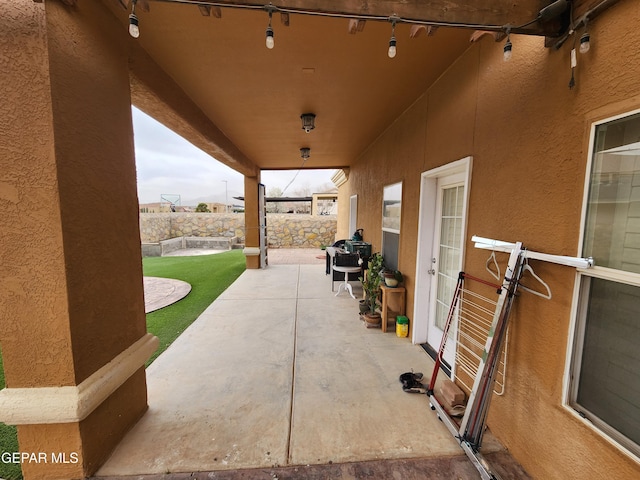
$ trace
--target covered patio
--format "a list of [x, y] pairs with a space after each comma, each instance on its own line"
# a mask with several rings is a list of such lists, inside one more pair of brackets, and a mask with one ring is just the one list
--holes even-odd
[[[430, 375], [433, 362], [421, 347], [389, 332], [365, 328], [358, 316], [357, 302], [344, 292], [336, 298], [322, 264], [288, 264], [247, 271], [222, 294], [178, 340], [147, 369], [150, 408], [97, 473], [98, 477], [255, 469], [254, 476], [278, 467], [300, 467], [402, 459], [420, 462], [420, 471], [425, 475], [424, 461], [435, 461], [445, 478], [477, 478], [476, 470], [429, 406], [426, 395], [403, 393], [398, 376], [411, 369]], [[504, 452], [500, 460], [510, 459], [490, 433], [485, 439], [485, 452]], [[505, 470], [506, 478], [522, 478], [523, 472], [514, 462]], [[292, 259], [296, 251], [274, 252], [274, 258]], [[406, 463], [382, 463], [376, 468], [407, 468]], [[304, 261], [314, 261], [306, 251]]]
[[[458, 2], [281, 0], [271, 2], [175, 0], [15, 0], [0, 3], [0, 81], [6, 93], [0, 108], [0, 196], [1, 344], [6, 386], [0, 394], [0, 421], [17, 427], [20, 452], [48, 452], [72, 462], [22, 464], [25, 480], [121, 475], [123, 464], [155, 476], [171, 471], [213, 471], [400, 459], [463, 458], [460, 449], [429, 410], [426, 398], [402, 392], [397, 375], [412, 368], [428, 373], [430, 361], [417, 344], [440, 345], [437, 312], [459, 270], [485, 273], [487, 253], [473, 248], [471, 235], [522, 243], [534, 251], [566, 256], [585, 256], [592, 185], [618, 186], [606, 179], [629, 178], [620, 201], [601, 203], [626, 209], [612, 236], [633, 267], [597, 263], [594, 275], [555, 265], [535, 266], [553, 289], [553, 299], [522, 296], [514, 313], [506, 394], [494, 400], [486, 424], [534, 478], [638, 477], [640, 444], [626, 437], [621, 426], [592, 422], [579, 401], [579, 364], [589, 318], [590, 281], [640, 292], [639, 164], [595, 170], [601, 156], [640, 140], [640, 51], [639, 11], [635, 0], [462, 0]], [[159, 342], [146, 328], [132, 114], [132, 104], [244, 176], [246, 275], [183, 336], [202, 345], [177, 343], [152, 369], [144, 368]], [[333, 296], [322, 266], [265, 265], [264, 170], [333, 169], [338, 190], [337, 239], [348, 238], [356, 228], [403, 273], [411, 340], [364, 329], [359, 322], [354, 298]], [[616, 372], [621, 389], [640, 382], [624, 361]], [[636, 309], [618, 315], [635, 328]], [[640, 418], [640, 400], [629, 401], [634, 419]], [[601, 316], [606, 327], [613, 322], [605, 308]], [[608, 252], [609, 238], [593, 244]], [[607, 293], [602, 305], [619, 307]]]

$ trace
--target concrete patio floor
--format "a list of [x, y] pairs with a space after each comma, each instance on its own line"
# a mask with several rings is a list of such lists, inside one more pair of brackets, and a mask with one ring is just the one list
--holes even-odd
[[[351, 468], [352, 462], [364, 462], [371, 467], [381, 460], [385, 469], [398, 459], [415, 464], [431, 459], [458, 466], [447, 475], [414, 478], [480, 478], [460, 447], [431, 410], [426, 395], [403, 393], [397, 376], [414, 368], [429, 377], [433, 363], [420, 347], [390, 331], [384, 334], [378, 329], [366, 329], [358, 318], [358, 302], [345, 293], [337, 297], [331, 292], [331, 283], [321, 264], [312, 265], [272, 265], [264, 270], [246, 270], [147, 370], [149, 409], [96, 475], [101, 478], [119, 478], [134, 475], [138, 478], [263, 478], [266, 471], [279, 471], [280, 478], [362, 478], [332, 474], [322, 469]], [[508, 478], [523, 478], [524, 473], [491, 435], [487, 433], [482, 451], [506, 458]], [[183, 476], [179, 472], [218, 472], [203, 476]], [[303, 475], [290, 473], [297, 468], [312, 469]], [[381, 474], [369, 478], [394, 478], [395, 474]], [[310, 476], [314, 468], [326, 473]]]

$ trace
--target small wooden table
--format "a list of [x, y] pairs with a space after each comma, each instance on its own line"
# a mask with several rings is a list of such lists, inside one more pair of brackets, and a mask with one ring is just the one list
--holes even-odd
[[[381, 301], [382, 333], [387, 331], [388, 314], [391, 308], [393, 308], [392, 313], [399, 315], [405, 315], [405, 295], [406, 291], [405, 287], [388, 287], [383, 284], [380, 286], [381, 294]], [[391, 297], [395, 297], [393, 301]]]

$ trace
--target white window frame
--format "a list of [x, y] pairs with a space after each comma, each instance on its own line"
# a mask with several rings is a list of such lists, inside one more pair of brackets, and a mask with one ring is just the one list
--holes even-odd
[[358, 198], [357, 194], [350, 196], [349, 209], [349, 235], [352, 235], [356, 231], [357, 227], [357, 218], [358, 202]]
[[[383, 255], [386, 251], [385, 238], [385, 233], [390, 233], [397, 236], [398, 243], [395, 262], [399, 264], [400, 256], [400, 239], [402, 216], [402, 207], [403, 199], [404, 181], [401, 180], [397, 182], [383, 186], [382, 205], [382, 240], [381, 251]], [[400, 189], [400, 203], [398, 221], [398, 227], [397, 229], [385, 226], [385, 194], [398, 188]]]
[[[399, 181], [391, 184], [385, 185], [383, 188], [383, 195], [382, 218], [382, 230], [391, 233], [400, 234], [402, 217], [402, 205], [403, 187], [404, 189], [403, 181]], [[398, 218], [399, 220], [398, 229], [383, 226], [385, 225], [385, 217], [384, 213], [385, 203], [385, 195], [387, 191], [391, 191], [396, 188], [400, 188], [400, 210]]]
[[[589, 283], [591, 278], [596, 278], [640, 287], [640, 274], [604, 267], [596, 265], [589, 269], [577, 269], [573, 297], [565, 366], [565, 376], [563, 384], [563, 407], [578, 420], [633, 460], [640, 463], [640, 448], [629, 447], [615, 437], [619, 436], [613, 428], [608, 426], [605, 422], [590, 419], [572, 404], [577, 395], [578, 381], [572, 381], [575, 372], [579, 372], [579, 363], [582, 356], [586, 322], [586, 311], [588, 300]], [[590, 130], [588, 157], [585, 173], [583, 199], [577, 257], [582, 257], [584, 246], [591, 178], [594, 158], [593, 154], [596, 130], [601, 125], [640, 113], [640, 109], [627, 112], [593, 122]]]

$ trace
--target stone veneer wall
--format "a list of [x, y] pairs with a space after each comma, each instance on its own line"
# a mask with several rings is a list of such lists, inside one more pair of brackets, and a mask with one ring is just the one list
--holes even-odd
[[322, 246], [329, 246], [335, 242], [337, 227], [337, 219], [335, 215], [317, 216], [293, 214], [267, 214], [267, 223], [268, 245], [272, 248], [319, 248]]
[[[244, 221], [244, 214], [190, 213], [173, 212], [175, 213], [140, 213], [140, 234], [142, 243], [156, 243], [167, 239], [184, 236], [205, 237], [237, 237], [239, 243], [244, 243], [245, 236]], [[337, 225], [336, 216], [317, 216], [294, 214], [267, 214], [268, 245], [272, 248], [318, 248], [324, 245], [331, 245], [335, 240]]]

